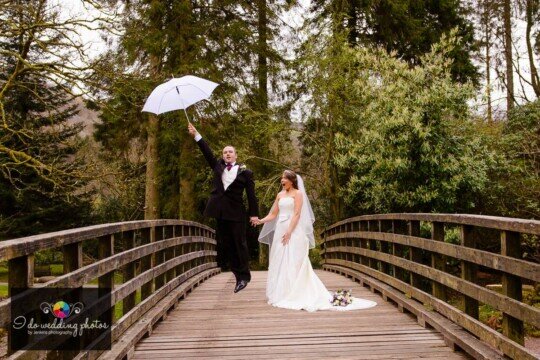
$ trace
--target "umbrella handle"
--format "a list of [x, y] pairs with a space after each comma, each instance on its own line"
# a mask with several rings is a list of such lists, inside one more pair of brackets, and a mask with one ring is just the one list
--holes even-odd
[[185, 108], [183, 109], [188, 122], [189, 125], [191, 123], [186, 110]]
[[[186, 116], [188, 123], [189, 124], [191, 123], [188, 116], [186, 109], [186, 106], [185, 108], [184, 103], [182, 99], [181, 100], [184, 112]], [[178, 87], [176, 87], [176, 89], [179, 95]]]

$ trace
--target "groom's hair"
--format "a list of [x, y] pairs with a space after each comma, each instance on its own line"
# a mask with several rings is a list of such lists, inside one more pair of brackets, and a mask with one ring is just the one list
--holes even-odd
[[293, 187], [296, 189], [298, 189], [298, 181], [297, 176], [295, 172], [291, 170], [285, 170], [283, 174], [284, 177], [292, 182]]
[[223, 150], [228, 147], [234, 148], [233, 149], [235, 154], [237, 154], [236, 148], [234, 146], [230, 145], [225, 145], [227, 146], [224, 146]]

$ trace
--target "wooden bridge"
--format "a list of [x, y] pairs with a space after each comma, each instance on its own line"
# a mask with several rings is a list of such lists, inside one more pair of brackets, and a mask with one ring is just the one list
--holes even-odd
[[[113, 290], [102, 294], [99, 316], [111, 323], [111, 350], [94, 350], [104, 339], [98, 337], [83, 351], [48, 351], [29, 348], [15, 351], [8, 348], [10, 359], [57, 357], [82, 359], [213, 358], [245, 359], [306, 358], [404, 359], [431, 358], [465, 359], [536, 359], [538, 355], [524, 347], [524, 325], [540, 327], [540, 309], [522, 302], [523, 284], [536, 285], [540, 280], [540, 265], [521, 258], [521, 242], [540, 236], [540, 221], [467, 215], [427, 214], [387, 214], [351, 218], [328, 227], [322, 234], [323, 269], [317, 272], [329, 289], [351, 288], [355, 296], [377, 301], [378, 307], [352, 312], [321, 312], [311, 313], [274, 308], [264, 302], [266, 272], [254, 272], [252, 281], [246, 289], [236, 295], [231, 292], [235, 281], [230, 273], [221, 273], [215, 261], [215, 234], [212, 229], [197, 223], [175, 220], [138, 221], [94, 226], [0, 242], [0, 261], [7, 261], [9, 270], [9, 297], [0, 303], [0, 326], [11, 329], [10, 304], [18, 296], [26, 296], [38, 287], [80, 289], [87, 286]], [[43, 250], [62, 253], [64, 274], [43, 284], [34, 284], [34, 258]], [[502, 334], [479, 321], [479, 306], [486, 304], [502, 313]], [[487, 274], [500, 278], [501, 291], [483, 286], [478, 278]], [[86, 251], [94, 251], [93, 260], [83, 261]], [[493, 246], [478, 249], [490, 240], [497, 239]]]

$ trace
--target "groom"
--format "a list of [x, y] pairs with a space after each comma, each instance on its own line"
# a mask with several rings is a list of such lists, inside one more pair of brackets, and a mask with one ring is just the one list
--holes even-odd
[[189, 133], [193, 136], [205, 158], [213, 171], [214, 176], [213, 183], [213, 189], [204, 212], [205, 216], [217, 218], [217, 239], [222, 243], [225, 257], [229, 262], [236, 279], [235, 293], [245, 288], [251, 279], [249, 268], [249, 254], [246, 237], [246, 211], [243, 200], [243, 191], [247, 193], [250, 220], [252, 224], [258, 219], [258, 203], [255, 193], [255, 188], [252, 171], [248, 169], [242, 164], [236, 163], [237, 157], [235, 148], [227, 145], [222, 152], [222, 159], [217, 159], [208, 145], [190, 122], [188, 128]]

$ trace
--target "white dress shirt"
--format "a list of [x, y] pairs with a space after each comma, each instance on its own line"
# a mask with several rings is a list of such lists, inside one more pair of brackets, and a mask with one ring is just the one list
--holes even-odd
[[[232, 167], [230, 170], [224, 169], [222, 176], [222, 181], [225, 191], [229, 187], [232, 182], [236, 179], [238, 172], [238, 170], [239, 166], [234, 162]], [[197, 133], [194, 138], [196, 142], [200, 141], [203, 137], [198, 133]]]

